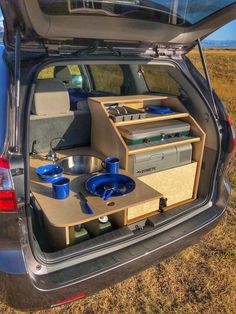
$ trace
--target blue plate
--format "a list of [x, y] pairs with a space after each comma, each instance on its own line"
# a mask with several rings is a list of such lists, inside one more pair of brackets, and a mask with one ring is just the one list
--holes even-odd
[[145, 109], [146, 112], [152, 114], [168, 114], [173, 113], [172, 109], [168, 107], [164, 107], [156, 105], [150, 105], [152, 106], [147, 106]]
[[93, 176], [87, 180], [86, 184], [86, 188], [91, 194], [100, 196], [102, 198], [106, 198], [106, 196], [107, 192], [112, 191], [112, 197], [115, 196], [120, 196], [125, 195], [131, 192], [135, 189], [135, 184], [134, 180], [129, 177], [125, 175], [119, 174], [113, 174], [107, 173], [105, 174], [101, 174]]
[[63, 170], [60, 166], [52, 164], [48, 164], [48, 165], [41, 166], [36, 169], [36, 172], [40, 179], [44, 181], [45, 182], [54, 182], [52, 181], [62, 176]]

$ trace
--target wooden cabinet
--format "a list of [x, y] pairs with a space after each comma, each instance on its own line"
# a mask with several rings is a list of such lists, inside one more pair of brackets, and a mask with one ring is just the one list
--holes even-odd
[[[89, 105], [92, 117], [92, 128], [91, 141], [94, 149], [107, 156], [115, 156], [120, 159], [122, 168], [129, 173], [129, 155], [139, 154], [177, 145], [182, 145], [188, 143], [192, 143], [192, 163], [182, 166], [174, 168], [139, 177], [137, 178], [159, 192], [167, 199], [167, 209], [194, 200], [197, 196], [200, 173], [205, 142], [205, 134], [194, 118], [188, 114], [177, 97], [140, 95], [138, 96], [110, 97], [89, 98]], [[146, 145], [127, 145], [119, 132], [119, 127], [126, 125], [135, 125], [166, 120], [177, 119], [189, 123], [191, 128], [191, 135], [177, 140], [167, 140], [157, 143], [149, 143]], [[175, 112], [165, 115], [156, 115], [146, 118], [126, 121], [114, 122], [110, 119], [107, 109], [107, 104], [117, 103], [135, 109], [143, 109], [146, 105], [153, 104], [158, 101], [163, 106], [170, 106]], [[130, 207], [126, 209], [126, 217], [125, 222], [128, 224], [157, 213], [159, 205], [151, 202], [144, 204]]]

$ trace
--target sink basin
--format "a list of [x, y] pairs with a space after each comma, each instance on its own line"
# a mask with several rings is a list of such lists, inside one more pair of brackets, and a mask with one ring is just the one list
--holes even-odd
[[70, 174], [75, 175], [80, 174], [93, 173], [102, 170], [102, 161], [101, 159], [94, 156], [86, 155], [75, 155], [73, 156], [66, 157], [62, 159], [60, 159], [57, 163], [58, 165], [63, 168], [65, 174]]

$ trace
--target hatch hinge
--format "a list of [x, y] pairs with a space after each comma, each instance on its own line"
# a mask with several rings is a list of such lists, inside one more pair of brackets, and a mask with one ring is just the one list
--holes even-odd
[[162, 57], [166, 57], [174, 59], [182, 59], [182, 55], [184, 54], [184, 50], [183, 52], [182, 46], [171, 46], [159, 45], [155, 45], [152, 50], [154, 51], [155, 55], [155, 57], [161, 58]]
[[61, 45], [57, 43], [56, 44], [50, 43], [46, 43], [48, 44], [44, 44], [44, 47], [48, 56], [55, 57], [67, 55], [69, 55], [73, 52], [68, 51], [68, 48], [67, 50], [63, 50], [62, 46]]
[[219, 118], [217, 107], [215, 101], [213, 90], [211, 82], [208, 71], [204, 54], [201, 43], [200, 39], [198, 39], [197, 42], [200, 55], [202, 64], [204, 71], [205, 76], [207, 83], [210, 94], [212, 104], [212, 108], [216, 119], [220, 119]]

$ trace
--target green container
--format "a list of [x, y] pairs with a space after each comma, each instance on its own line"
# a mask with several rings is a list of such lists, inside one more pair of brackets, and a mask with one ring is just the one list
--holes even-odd
[[146, 143], [176, 137], [182, 137], [190, 135], [190, 124], [179, 120], [173, 120], [161, 121], [123, 126], [119, 128], [119, 130], [125, 141], [128, 145], [134, 145]]
[[103, 234], [113, 230], [113, 228], [110, 222], [108, 220], [106, 223], [102, 223], [97, 219], [92, 221], [91, 221], [84, 224], [85, 226], [85, 227], [89, 233], [90, 236], [95, 237]]
[[78, 226], [71, 227], [70, 233], [71, 239], [73, 243], [73, 244], [82, 242], [86, 240], [90, 239], [89, 233], [88, 232], [83, 225], [76, 225]]

